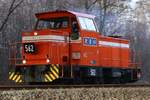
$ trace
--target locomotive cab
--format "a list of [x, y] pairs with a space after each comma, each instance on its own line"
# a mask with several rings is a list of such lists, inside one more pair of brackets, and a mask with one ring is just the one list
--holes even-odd
[[[44, 58], [45, 56], [48, 58], [52, 58], [50, 63], [57, 64], [62, 64], [64, 63], [63, 59], [67, 59], [65, 63], [70, 64], [70, 63], [77, 64], [81, 64], [86, 65], [87, 63], [83, 61], [81, 61], [82, 59], [78, 56], [81, 56], [84, 48], [83, 45], [85, 45], [85, 49], [89, 48], [90, 51], [95, 50], [93, 51], [94, 53], [96, 49], [92, 48], [97, 45], [98, 35], [98, 30], [94, 21], [94, 16], [90, 16], [86, 14], [82, 14], [73, 12], [65, 11], [55, 11], [57, 12], [43, 13], [36, 14], [37, 20], [38, 18], [34, 31], [30, 33], [26, 33], [26, 32], [22, 34], [22, 42], [25, 44], [23, 48], [24, 48], [23, 54], [27, 59], [34, 59], [35, 61], [30, 60], [25, 64], [32, 64], [30, 65], [37, 64], [46, 64], [48, 63], [43, 60], [39, 61], [37, 60], [40, 58]], [[57, 50], [56, 49], [61, 50], [56, 54], [57, 56], [59, 52], [62, 54], [54, 58], [54, 52]], [[47, 49], [48, 50], [42, 50], [42, 48], [47, 48], [51, 49], [51, 51]], [[34, 53], [30, 53], [30, 51], [34, 51]], [[47, 53], [52, 52], [53, 54], [49, 54]], [[52, 43], [48, 43], [49, 40]], [[36, 45], [31, 45], [29, 44], [34, 44]], [[55, 44], [57, 46], [52, 46]], [[33, 58], [37, 57], [38, 59]], [[62, 50], [59, 49], [63, 49], [63, 52]]]

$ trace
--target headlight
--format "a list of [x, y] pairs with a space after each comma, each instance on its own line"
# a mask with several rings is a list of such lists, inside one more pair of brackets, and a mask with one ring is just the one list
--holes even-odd
[[37, 35], [39, 34], [36, 32], [34, 32], [35, 37]]
[[22, 63], [25, 64], [26, 64], [26, 60], [23, 60]]
[[46, 62], [49, 63], [51, 61], [48, 59], [46, 59]]

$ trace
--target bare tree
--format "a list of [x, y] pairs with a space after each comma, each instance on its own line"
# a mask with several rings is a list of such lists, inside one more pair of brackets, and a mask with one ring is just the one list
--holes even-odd
[[[135, 8], [130, 8], [129, 12], [126, 12], [128, 13], [124, 15], [126, 18], [125, 22], [125, 26], [126, 28], [124, 32], [125, 32], [127, 36], [130, 40], [131, 49], [134, 50], [137, 55], [136, 58], [136, 60], [137, 64], [140, 58], [141, 60], [141, 66], [139, 66], [142, 70], [142, 80], [145, 81], [150, 82], [150, 70], [149, 65], [150, 67], [149, 61], [150, 63], [149, 59], [150, 55], [149, 50], [150, 52], [150, 46], [148, 45], [150, 41], [149, 35], [150, 29], [149, 31], [150, 23], [149, 25], [150, 20], [150, 16], [148, 16], [150, 11], [149, 6], [150, 2], [146, 0], [139, 0], [136, 4]], [[139, 54], [140, 53], [141, 53], [139, 58]]]
[[20, 4], [25, 0], [16, 1], [18, 0], [13, 0], [10, 5], [9, 10], [8, 8], [8, 12], [6, 16], [2, 22], [2, 23], [0, 27], [0, 32], [2, 39], [5, 39], [4, 28], [5, 26], [6, 28], [7, 23], [9, 19], [9, 18], [13, 12], [14, 12], [16, 8], [20, 6]]
[[6, 17], [3, 22], [1, 26], [0, 27], [0, 31], [2, 31], [2, 30], [6, 24], [10, 16], [14, 11], [23, 1], [23, 0], [20, 1], [16, 4], [15, 5], [16, 0], [13, 0], [8, 11], [8, 15], [7, 13]]
[[[122, 2], [121, 4], [119, 0], [98, 0], [97, 2], [99, 6], [99, 10], [100, 8], [99, 13], [100, 27], [99, 28], [100, 32], [102, 32], [105, 36], [106, 34], [105, 30], [108, 30], [104, 27], [106, 26], [105, 23], [106, 25], [107, 16], [110, 14], [119, 16], [119, 14], [120, 14], [126, 9], [126, 5], [125, 7]], [[110, 17], [112, 17], [111, 15]]]
[[6, 42], [6, 36], [5, 32], [4, 32], [7, 25], [7, 23], [12, 14], [15, 10], [17, 8], [18, 8], [23, 1], [24, 0], [17, 1], [19, 0], [12, 0], [12, 1], [9, 8], [8, 7], [8, 11], [4, 19], [3, 20], [2, 22], [1, 20], [0, 30], [1, 40], [0, 47], [1, 45], [0, 52], [0, 59], [1, 57], [0, 61], [1, 59], [0, 65], [1, 73], [0, 71], [0, 76], [7, 76], [5, 77], [0, 77], [1, 80], [3, 81], [7, 81], [8, 71], [8, 61], [9, 63], [8, 58], [8, 45], [7, 45], [3, 42]]

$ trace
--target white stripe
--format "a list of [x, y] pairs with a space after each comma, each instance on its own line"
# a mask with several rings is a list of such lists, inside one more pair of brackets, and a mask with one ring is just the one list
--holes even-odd
[[39, 41], [35, 40], [28, 40], [23, 42], [26, 42], [24, 43], [36, 42], [63, 42], [65, 41], [57, 40], [37, 40]]
[[118, 47], [125, 48], [129, 48], [129, 44], [121, 43], [111, 42], [103, 41], [99, 41], [99, 46], [104, 45], [102, 46], [107, 46]]
[[122, 42], [121, 47], [125, 48], [129, 48], [129, 44], [123, 44]]
[[[64, 36], [52, 35], [41, 35], [37, 36], [25, 36], [22, 38], [23, 42], [65, 42], [65, 37]], [[81, 43], [81, 37], [77, 40], [70, 40], [70, 43]], [[69, 43], [69, 37], [67, 37], [67, 43]]]
[[25, 36], [21, 39], [24, 41], [47, 41], [52, 40], [55, 41], [53, 40], [64, 41], [65, 39], [65, 37], [64, 36], [52, 35], [40, 35], [38, 36]]

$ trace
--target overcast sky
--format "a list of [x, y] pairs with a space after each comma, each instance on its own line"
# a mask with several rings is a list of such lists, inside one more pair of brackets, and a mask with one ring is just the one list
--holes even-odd
[[132, 8], [135, 8], [136, 6], [136, 2], [140, 0], [131, 0], [131, 3], [130, 4]]

